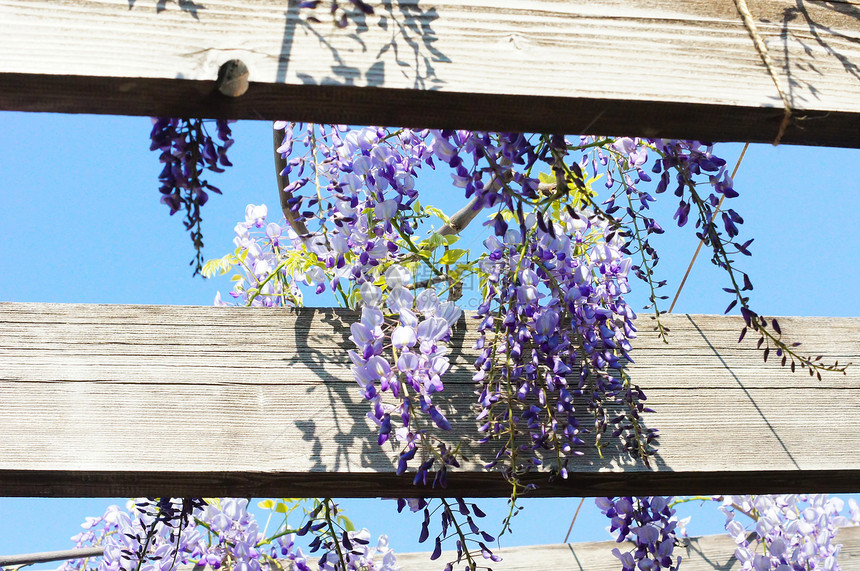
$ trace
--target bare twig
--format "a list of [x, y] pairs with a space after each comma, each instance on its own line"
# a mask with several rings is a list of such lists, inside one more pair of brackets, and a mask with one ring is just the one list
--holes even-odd
[[791, 100], [788, 95], [781, 87], [777, 71], [763, 38], [758, 31], [754, 18], [750, 12], [745, 0], [735, 0], [736, 7], [761, 59], [769, 74], [784, 105], [784, 115], [773, 143], [774, 146], [778, 146], [785, 131], [789, 124], [792, 117], [793, 109]]
[[416, 289], [422, 289], [430, 287], [439, 283], [448, 282], [449, 278], [447, 274], [442, 274], [444, 275], [434, 276], [430, 278], [416, 282], [411, 286], [407, 286]]
[[[456, 235], [463, 231], [474, 219], [483, 208], [478, 206], [478, 199], [476, 195], [462, 208], [450, 217], [448, 222], [440, 228], [437, 232], [440, 236], [452, 235]], [[548, 195], [553, 194], [558, 186], [554, 183], [540, 183], [538, 187], [538, 192]]]

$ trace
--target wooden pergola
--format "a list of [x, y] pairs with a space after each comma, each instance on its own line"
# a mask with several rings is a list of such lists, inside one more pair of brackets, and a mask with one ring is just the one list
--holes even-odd
[[[519, 0], [505, 4], [474, 0], [388, 2], [346, 30], [302, 20], [295, 0], [217, 0], [158, 4], [151, 0], [0, 0], [0, 109], [45, 112], [221, 117], [502, 130], [589, 132], [710, 140], [774, 141], [786, 112], [780, 92], [790, 100], [790, 121], [781, 143], [860, 148], [860, 4], [849, 0], [747, 0], [756, 31], [745, 25], [734, 0], [649, 1], [645, 0]], [[380, 496], [415, 496], [411, 479], [395, 477], [392, 456], [369, 441], [365, 405], [354, 386], [347, 356], [349, 312], [335, 309], [267, 310], [233, 308], [0, 303], [0, 494], [12, 496]], [[753, 343], [737, 344], [741, 318], [694, 315], [668, 315], [672, 344], [641, 334], [630, 376], [647, 391], [662, 444], [651, 469], [616, 453], [603, 460], [588, 451], [567, 480], [542, 481], [536, 494], [561, 495], [860, 492], [860, 377], [857, 366], [820, 380], [763, 362]], [[831, 361], [860, 363], [860, 319], [782, 317], [781, 328], [807, 352]], [[460, 427], [468, 425], [473, 329], [467, 318], [457, 328], [446, 405]], [[473, 449], [472, 461], [450, 477], [448, 489], [421, 489], [423, 496], [505, 496], [509, 488], [499, 476], [481, 470], [481, 450]], [[223, 63], [236, 58], [247, 66], [251, 84], [246, 94], [230, 98], [217, 91], [216, 78]], [[845, 553], [860, 569], [859, 536], [845, 532]], [[765, 43], [772, 65], [765, 65], [755, 37]], [[201, 437], [211, 446], [195, 448]]]

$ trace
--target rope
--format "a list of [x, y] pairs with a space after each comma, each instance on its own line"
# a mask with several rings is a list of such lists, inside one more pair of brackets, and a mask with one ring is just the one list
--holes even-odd
[[792, 116], [792, 107], [791, 102], [787, 94], [781, 88], [775, 67], [769, 53], [767, 46], [758, 31], [754, 20], [749, 10], [745, 0], [735, 0], [735, 4], [738, 11], [749, 34], [752, 39], [757, 51], [769, 74], [784, 105], [784, 115], [780, 125], [775, 139], [773, 145], [778, 146], [783, 136]]

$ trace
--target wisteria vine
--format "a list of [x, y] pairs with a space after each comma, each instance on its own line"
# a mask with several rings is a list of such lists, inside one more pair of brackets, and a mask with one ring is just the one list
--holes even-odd
[[[565, 479], [590, 436], [599, 451], [614, 445], [648, 465], [658, 446], [658, 428], [647, 425], [645, 394], [625, 372], [637, 334], [636, 314], [626, 301], [630, 274], [645, 282], [660, 336], [670, 333], [660, 322], [663, 280], [657, 278], [658, 255], [651, 238], [665, 232], [649, 208], [667, 190], [678, 200], [673, 220], [681, 228], [693, 219], [696, 237], [711, 249], [713, 263], [727, 272], [728, 313], [737, 306], [746, 322], [739, 341], [752, 329], [766, 362], [773, 351], [784, 366], [801, 367], [820, 377], [822, 371], [845, 372], [845, 365], [825, 364], [784, 341], [778, 321], [762, 317], [750, 307], [751, 279], [734, 258], [749, 255], [752, 240], [739, 238], [743, 217], [721, 201], [738, 196], [724, 159], [716, 156], [712, 145], [698, 141], [345, 126], [276, 122], [280, 212], [273, 219], [267, 206], [250, 204], [235, 230], [235, 252], [201, 266], [200, 209], [211, 186], [199, 178], [204, 166], [212, 171], [228, 165], [225, 152], [232, 142], [226, 122], [217, 123], [221, 146], [212, 143], [199, 120], [156, 119], [151, 146], [162, 150], [162, 194], [172, 213], [184, 207], [203, 275], [233, 274], [232, 303], [249, 306], [300, 306], [307, 292], [332, 291], [343, 305], [358, 311], [350, 327], [352, 374], [368, 405], [377, 443], [398, 451], [397, 474], [408, 474], [417, 486], [446, 486], [449, 474], [466, 459], [461, 442], [450, 439], [451, 423], [443, 396], [453, 329], [463, 314], [458, 304], [465, 279], [479, 281], [474, 409], [479, 445], [488, 448], [486, 469], [500, 471], [512, 486], [511, 513], [501, 528], [508, 531], [518, 497], [535, 484], [524, 484], [523, 475], [540, 471]], [[673, 498], [599, 498], [598, 503], [619, 539], [636, 545], [630, 553], [615, 552], [623, 569], [678, 569], [680, 562]], [[162, 559], [157, 544], [172, 545], [175, 557], [209, 561], [199, 547], [185, 548], [179, 530], [191, 528], [189, 517], [211, 532], [214, 509], [210, 504], [162, 501], [154, 512], [140, 509], [135, 533], [123, 532], [125, 561]], [[474, 505], [417, 499], [398, 505], [424, 514], [420, 541], [428, 540], [433, 516], [440, 522], [433, 557], [438, 557], [446, 540], [454, 540], [458, 561], [474, 570], [480, 561], [497, 559], [488, 545], [496, 539], [476, 523], [482, 512]], [[335, 504], [320, 499], [297, 534], [318, 532], [311, 549], [323, 551], [320, 568], [353, 569], [353, 547], [361, 541], [332, 525]], [[449, 169], [453, 185], [469, 203], [453, 216], [419, 200], [420, 173], [427, 169]], [[460, 231], [478, 217], [489, 231], [480, 254], [456, 247]], [[759, 522], [764, 511], [747, 509], [741, 500], [726, 503]], [[302, 568], [302, 553], [281, 545], [283, 556]], [[743, 556], [750, 569], [770, 569], [759, 556]], [[782, 561], [781, 541], [768, 547], [771, 562]], [[237, 538], [218, 545], [251, 545]], [[828, 500], [812, 499], [814, 506], [830, 506]], [[219, 293], [215, 304], [229, 304]]]

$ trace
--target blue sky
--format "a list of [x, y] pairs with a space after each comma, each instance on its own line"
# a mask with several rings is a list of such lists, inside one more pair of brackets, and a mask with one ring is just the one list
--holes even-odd
[[[192, 248], [179, 216], [170, 217], [157, 192], [158, 155], [148, 151], [149, 118], [0, 113], [0, 180], [3, 275], [0, 279], [0, 301], [210, 305], [217, 290], [228, 291], [227, 279], [209, 281], [191, 277]], [[757, 146], [749, 150], [736, 178], [735, 208], [745, 219], [742, 235], [755, 238], [752, 257], [743, 261], [755, 285], [753, 305], [763, 315], [860, 316], [860, 297], [856, 296], [860, 267], [858, 263], [855, 210], [847, 198], [857, 195], [860, 175], [860, 150]], [[269, 123], [241, 122], [234, 125], [236, 142], [229, 155], [235, 166], [222, 175], [210, 174], [210, 182], [224, 190], [224, 196], [213, 195], [203, 212], [207, 259], [232, 251], [232, 230], [248, 203], [277, 204]], [[43, 500], [0, 498], [0, 554], [67, 548], [83, 517], [102, 513], [108, 500]], [[531, 500], [516, 521], [512, 544], [561, 542], [578, 501], [574, 499]], [[370, 527], [373, 534], [390, 533], [399, 551], [423, 550], [415, 543], [420, 524], [419, 518], [397, 518], [392, 502], [350, 501], [346, 506], [357, 525]], [[672, 296], [696, 246], [692, 228], [672, 229], [674, 207], [664, 194], [662, 226], [668, 231], [656, 244], [661, 254], [660, 276], [670, 282], [664, 294]], [[720, 290], [722, 277], [702, 254], [674, 311], [721, 314], [730, 298]], [[431, 177], [424, 188], [435, 189], [431, 202], [451, 213], [464, 202], [445, 174]], [[593, 508], [584, 510], [574, 532], [574, 540], [587, 541], [607, 538]], [[701, 516], [690, 526], [693, 533], [719, 533], [721, 517]], [[734, 164], [742, 145], [725, 144], [718, 153]], [[477, 229], [472, 227], [461, 243], [478, 246]], [[642, 284], [633, 283], [641, 307], [644, 299]], [[497, 501], [493, 509], [500, 514], [505, 502]], [[308, 295], [307, 305], [321, 305]]]

